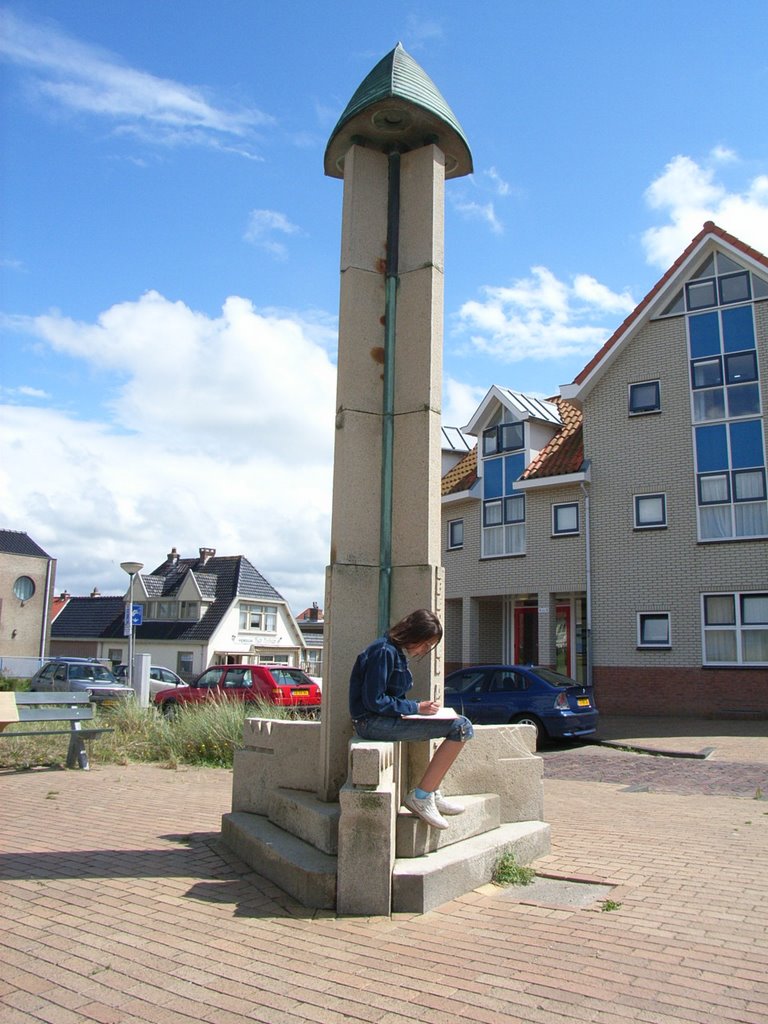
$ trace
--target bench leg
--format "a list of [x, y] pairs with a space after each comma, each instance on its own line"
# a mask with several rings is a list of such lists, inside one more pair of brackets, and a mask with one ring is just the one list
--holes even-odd
[[83, 738], [80, 734], [81, 722], [73, 722], [72, 725], [66, 765], [68, 769], [78, 766], [84, 770], [89, 770], [89, 761]]

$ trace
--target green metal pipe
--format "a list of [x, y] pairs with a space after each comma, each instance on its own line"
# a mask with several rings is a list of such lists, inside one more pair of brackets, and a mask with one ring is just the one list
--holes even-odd
[[399, 255], [400, 179], [400, 152], [394, 151], [389, 154], [388, 183], [387, 233], [385, 288], [383, 394], [382, 421], [381, 497], [380, 526], [378, 626], [380, 636], [389, 628], [391, 609], [392, 545], [394, 437], [394, 394], [396, 325]]

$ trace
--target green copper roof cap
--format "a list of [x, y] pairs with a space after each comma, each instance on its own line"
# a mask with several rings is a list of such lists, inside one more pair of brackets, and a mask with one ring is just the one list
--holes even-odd
[[325, 151], [324, 170], [328, 176], [343, 177], [344, 156], [350, 147], [356, 144], [387, 151], [393, 148], [406, 151], [434, 143], [445, 153], [445, 169], [447, 179], [472, 173], [473, 168], [471, 152], [460, 124], [433, 82], [398, 42], [396, 47], [373, 68], [353, 95], [332, 133]]

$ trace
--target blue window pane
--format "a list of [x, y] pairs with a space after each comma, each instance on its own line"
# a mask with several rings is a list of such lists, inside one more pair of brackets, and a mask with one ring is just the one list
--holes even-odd
[[501, 497], [503, 493], [503, 460], [499, 458], [484, 460], [483, 466], [484, 498], [486, 499]]
[[754, 348], [755, 342], [752, 306], [740, 306], [722, 311], [723, 344], [726, 352], [731, 352]]
[[734, 469], [746, 468], [764, 465], [762, 431], [762, 425], [760, 420], [750, 420], [730, 424], [731, 455], [732, 465]]
[[688, 317], [691, 352], [691, 358], [699, 358], [720, 353], [720, 334], [718, 314], [713, 312]]
[[697, 467], [699, 472], [714, 472], [720, 470], [728, 469], [728, 456], [725, 424], [697, 427], [695, 431], [696, 444]]
[[514, 484], [517, 479], [523, 472], [525, 468], [525, 456], [523, 452], [505, 457], [505, 494], [510, 494], [514, 488]]

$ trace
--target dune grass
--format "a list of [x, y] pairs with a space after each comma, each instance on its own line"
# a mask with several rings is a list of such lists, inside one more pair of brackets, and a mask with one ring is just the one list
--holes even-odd
[[[152, 708], [142, 708], [133, 700], [122, 702], [118, 707], [98, 712], [92, 726], [114, 730], [87, 742], [89, 756], [94, 764], [160, 763], [168, 767], [188, 765], [231, 768], [235, 750], [242, 746], [243, 724], [246, 717], [296, 718], [297, 712], [261, 702], [246, 703], [213, 699], [203, 704], [183, 709], [171, 720]], [[66, 735], [44, 736], [4, 740], [0, 733], [0, 768], [24, 769], [39, 766], [65, 766], [68, 740]], [[13, 725], [13, 732], [25, 731], [25, 725]], [[30, 723], [28, 729], [40, 728], [37, 724]]]

